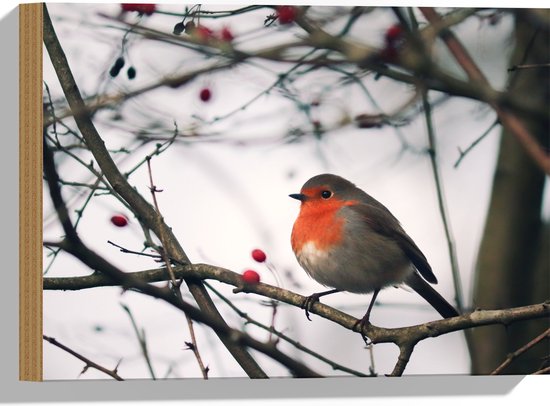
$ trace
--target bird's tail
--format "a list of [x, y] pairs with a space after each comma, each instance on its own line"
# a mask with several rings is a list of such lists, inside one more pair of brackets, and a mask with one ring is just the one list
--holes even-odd
[[455, 308], [449, 303], [416, 272], [414, 272], [406, 279], [405, 283], [424, 298], [442, 317], [447, 318], [458, 316], [459, 314]]

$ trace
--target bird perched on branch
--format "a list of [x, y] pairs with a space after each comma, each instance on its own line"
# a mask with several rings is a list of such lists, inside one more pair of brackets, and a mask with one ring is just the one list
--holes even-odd
[[380, 290], [386, 287], [404, 283], [418, 293], [445, 318], [457, 316], [459, 312], [428, 284], [436, 284], [437, 280], [426, 258], [415, 243], [404, 231], [399, 222], [385, 206], [344, 178], [331, 174], [323, 174], [312, 177], [304, 184], [299, 193], [289, 195], [301, 202], [300, 212], [294, 224], [291, 237], [292, 248], [299, 263], [311, 277], [320, 283], [334, 289], [310, 295], [303, 304], [308, 318], [312, 306], [322, 296], [341, 291], [356, 293], [374, 293], [365, 315], [359, 322], [361, 332], [364, 325], [368, 324], [372, 307]]

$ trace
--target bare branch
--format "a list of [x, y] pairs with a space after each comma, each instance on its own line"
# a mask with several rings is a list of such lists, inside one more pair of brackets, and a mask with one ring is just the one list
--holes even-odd
[[145, 331], [139, 329], [131, 311], [127, 305], [121, 303], [121, 307], [125, 310], [129, 317], [133, 328], [138, 340], [143, 356], [145, 360], [150, 373], [153, 380], [156, 380], [156, 376], [153, 369], [148, 349], [145, 335]]
[[[438, 31], [440, 36], [455, 59], [467, 74], [473, 85], [480, 86], [485, 96], [484, 99], [496, 112], [502, 124], [506, 127], [514, 134], [533, 160], [546, 174], [550, 174], [550, 157], [539, 144], [536, 139], [516, 116], [511, 112], [503, 108], [497, 100], [491, 95], [495, 92], [490, 86], [486, 78], [457, 37], [448, 29]], [[428, 21], [432, 24], [437, 27], [441, 24], [441, 18], [433, 8], [427, 7], [421, 7], [420, 9]]]
[[550, 336], [550, 327], [548, 329], [520, 348], [507, 356], [506, 360], [494, 370], [491, 373], [491, 375], [498, 375], [519, 356], [537, 344], [544, 339], [548, 339]]
[[430, 161], [435, 184], [436, 188], [438, 204], [440, 215], [444, 230], [447, 243], [449, 257], [453, 281], [453, 285], [455, 292], [455, 300], [459, 313], [462, 313], [464, 309], [463, 301], [462, 282], [461, 282], [455, 243], [449, 219], [449, 215], [446, 203], [441, 176], [437, 160], [437, 152], [436, 139], [433, 126], [431, 112], [431, 108], [427, 92], [423, 90], [422, 95], [422, 101], [425, 114], [428, 140], [430, 151]]
[[[518, 321], [542, 318], [550, 318], [550, 300], [543, 303], [509, 309], [493, 310], [476, 310], [457, 317], [429, 322], [424, 324], [397, 328], [383, 328], [372, 325], [365, 326], [363, 333], [374, 343], [393, 343], [399, 346], [404, 355], [408, 354], [405, 346], [415, 346], [417, 342], [429, 338], [437, 337], [441, 335], [481, 326], [498, 324], [507, 325]], [[202, 279], [213, 279], [236, 287], [238, 291], [253, 293], [290, 304], [300, 309], [306, 297], [284, 289], [263, 283], [244, 286], [242, 282], [241, 275], [226, 269], [206, 264], [195, 264], [183, 266], [174, 266], [174, 272], [177, 278], [189, 275]], [[101, 286], [111, 286], [116, 284], [105, 276], [95, 274], [91, 276], [67, 278], [44, 278], [44, 289], [83, 289]], [[316, 301], [309, 311], [353, 331], [358, 319], [331, 307]], [[152, 282], [164, 280], [166, 274], [164, 269], [154, 269], [145, 271], [130, 273], [133, 278], [146, 282]], [[406, 365], [404, 356], [394, 373], [401, 372]]]
[[117, 370], [118, 364], [114, 370], [110, 370], [92, 361], [80, 354], [66, 346], [57, 341], [55, 338], [43, 335], [43, 339], [63, 350], [77, 358], [87, 364], [82, 372], [84, 372], [89, 368], [93, 368], [110, 376], [116, 380], [122, 381], [125, 380], [118, 375]]

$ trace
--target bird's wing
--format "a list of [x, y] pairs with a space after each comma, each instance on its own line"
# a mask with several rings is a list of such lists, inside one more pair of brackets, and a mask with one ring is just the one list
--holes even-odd
[[432, 270], [425, 256], [411, 238], [405, 232], [398, 221], [389, 210], [380, 204], [376, 205], [364, 204], [358, 204], [348, 207], [359, 213], [362, 219], [375, 231], [385, 236], [394, 240], [407, 256], [422, 276], [429, 282], [435, 284], [437, 283], [437, 279]]

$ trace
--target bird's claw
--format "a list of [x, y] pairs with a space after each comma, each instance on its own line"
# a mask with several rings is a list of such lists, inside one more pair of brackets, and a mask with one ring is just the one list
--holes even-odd
[[317, 294], [312, 294], [305, 299], [301, 306], [302, 309], [305, 309], [305, 314], [308, 320], [311, 321], [310, 314], [309, 312], [314, 304], [319, 301], [319, 297], [321, 297]]
[[353, 326], [352, 331], [360, 333], [363, 340], [367, 346], [371, 345], [372, 343], [368, 338], [364, 332], [365, 328], [371, 325], [371, 324], [368, 317], [364, 317], [361, 319], [356, 321], [354, 325]]

